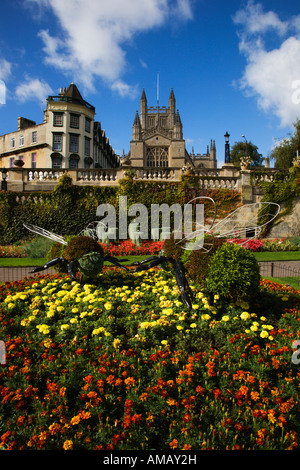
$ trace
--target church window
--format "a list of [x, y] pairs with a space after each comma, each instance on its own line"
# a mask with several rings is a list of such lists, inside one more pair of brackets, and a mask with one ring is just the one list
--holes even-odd
[[147, 166], [150, 167], [168, 167], [168, 153], [169, 155], [168, 147], [148, 147], [147, 150]]

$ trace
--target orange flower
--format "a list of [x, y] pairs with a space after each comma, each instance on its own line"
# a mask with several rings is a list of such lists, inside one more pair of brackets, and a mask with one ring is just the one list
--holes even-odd
[[80, 417], [81, 416], [77, 415], [73, 417], [70, 422], [71, 425], [77, 425], [80, 421]]
[[184, 450], [190, 450], [191, 449], [191, 445], [187, 444], [184, 444], [183, 448], [181, 449]]
[[63, 449], [66, 450], [71, 450], [73, 447], [73, 441], [71, 440], [66, 440], [63, 445]]
[[172, 449], [176, 449], [178, 445], [178, 443], [177, 439], [173, 439], [173, 441], [169, 443], [170, 448]]

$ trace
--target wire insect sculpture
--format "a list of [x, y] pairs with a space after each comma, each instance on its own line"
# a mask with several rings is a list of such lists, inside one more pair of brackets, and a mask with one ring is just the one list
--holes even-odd
[[[152, 256], [140, 262], [136, 261], [127, 266], [122, 265], [127, 259], [118, 259], [109, 255], [105, 255], [98, 238], [97, 231], [98, 222], [94, 222], [68, 242], [61, 236], [37, 226], [30, 224], [23, 224], [28, 230], [65, 246], [62, 256], [58, 256], [45, 264], [34, 269], [32, 273], [40, 272], [56, 265], [67, 265], [68, 272], [73, 280], [77, 280], [76, 276], [78, 272], [83, 276], [94, 277], [101, 273], [105, 260], [129, 273], [128, 266], [136, 268], [132, 272], [137, 272], [150, 269], [157, 266], [174, 273], [183, 303], [188, 309], [192, 311], [192, 293], [187, 280], [183, 263], [170, 257], [165, 256], [162, 252], [160, 256]], [[232, 212], [226, 217], [216, 223], [216, 205], [214, 200], [209, 197], [202, 196], [192, 199], [188, 204], [201, 200], [212, 203], [212, 214], [207, 218], [205, 223], [197, 223], [194, 231], [186, 234], [182, 239], [177, 242], [184, 250], [200, 250], [207, 253], [212, 249], [215, 238], [241, 238], [241, 245], [247, 235], [247, 241], [258, 236], [264, 227], [276, 218], [280, 210], [280, 206], [276, 203], [264, 202], [243, 205]], [[257, 222], [263, 213], [263, 222]]]

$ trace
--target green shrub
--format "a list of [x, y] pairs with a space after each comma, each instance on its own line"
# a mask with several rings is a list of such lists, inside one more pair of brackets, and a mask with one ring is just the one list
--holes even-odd
[[42, 258], [46, 257], [50, 247], [53, 242], [50, 240], [46, 238], [39, 236], [41, 237], [34, 238], [28, 243], [24, 246], [25, 255], [30, 258]]
[[256, 295], [259, 290], [260, 279], [259, 266], [253, 254], [247, 250], [238, 245], [228, 243], [224, 243], [211, 258], [210, 265], [207, 273], [206, 286], [209, 292], [219, 295], [234, 302], [238, 299], [243, 299], [249, 301]]

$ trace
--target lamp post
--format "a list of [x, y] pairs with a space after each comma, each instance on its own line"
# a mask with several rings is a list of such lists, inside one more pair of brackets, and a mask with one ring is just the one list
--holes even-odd
[[230, 134], [228, 134], [228, 130], [224, 136], [225, 138], [225, 163], [230, 163], [230, 149], [229, 140]]
[[242, 138], [244, 138], [246, 144], [245, 157], [247, 157], [247, 149], [248, 143], [246, 138], [245, 135], [242, 135]]
[[4, 166], [4, 168], [2, 170], [2, 177], [1, 186], [1, 190], [7, 191], [7, 183], [6, 179], [7, 175], [7, 171]]

